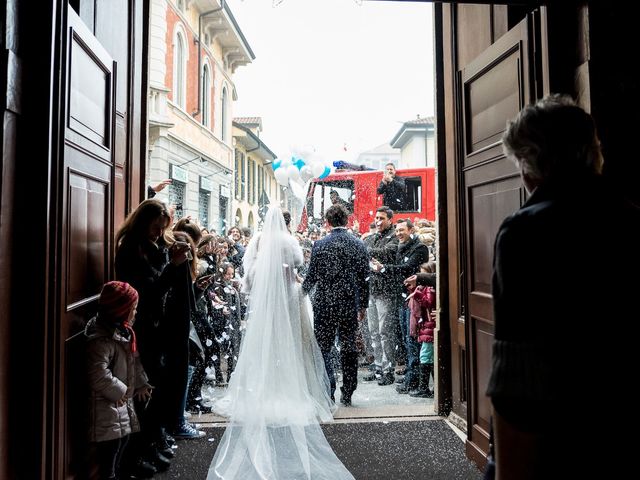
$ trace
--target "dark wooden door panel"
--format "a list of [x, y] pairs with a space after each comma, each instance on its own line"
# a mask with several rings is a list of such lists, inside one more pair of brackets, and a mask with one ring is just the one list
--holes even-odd
[[[469, 235], [468, 240], [469, 275], [468, 294], [469, 316], [470, 370], [472, 409], [470, 413], [474, 423], [470, 424], [472, 431], [470, 436], [480, 449], [486, 452], [488, 447], [488, 436], [491, 411], [489, 399], [484, 395], [490, 371], [491, 350], [493, 338], [493, 327], [491, 287], [493, 248], [496, 233], [502, 220], [522, 204], [523, 192], [520, 179], [512, 164], [503, 157], [494, 163], [476, 167], [465, 177], [465, 183], [470, 183], [484, 176], [484, 184], [468, 185], [467, 206]], [[511, 172], [509, 177], [494, 176], [503, 169]]]
[[129, 22], [130, 0], [109, 0], [107, 1], [95, 1], [95, 17], [96, 21], [94, 33], [95, 37], [110, 55], [117, 64], [119, 69], [116, 81], [116, 93], [115, 104], [116, 112], [126, 116], [128, 102], [129, 64], [130, 47]]
[[69, 170], [67, 201], [68, 209], [68, 227], [66, 233], [67, 255], [74, 260], [67, 263], [67, 269], [66, 310], [69, 311], [97, 298], [102, 286], [107, 279], [110, 241], [108, 237], [109, 229], [110, 198], [109, 191], [109, 178], [101, 180], [89, 177], [85, 173]]
[[[65, 168], [63, 208], [62, 214], [63, 236], [62, 264], [66, 275], [63, 280], [65, 296], [63, 303], [66, 312], [95, 298], [109, 273], [112, 230], [111, 226], [110, 185], [112, 181], [113, 159], [112, 122], [114, 118], [114, 98], [112, 94], [115, 78], [113, 61], [105, 50], [73, 11], [69, 9], [69, 27], [70, 35], [68, 65], [68, 122], [65, 134]], [[63, 339], [77, 332], [65, 331]], [[92, 79], [91, 85], [86, 85], [85, 79]], [[79, 125], [84, 127], [83, 132], [79, 132]], [[75, 104], [73, 98], [79, 99]]]
[[[511, 178], [496, 178], [489, 182], [478, 185], [468, 185], [467, 196], [468, 202], [467, 207], [469, 227], [469, 248], [468, 253], [471, 266], [469, 278], [469, 293], [472, 297], [479, 295], [490, 300], [493, 250], [495, 235], [503, 219], [519, 207], [521, 203], [522, 193], [522, 186], [519, 175], [513, 169], [513, 165], [504, 158], [499, 162], [506, 168], [511, 168]], [[493, 164], [474, 169], [475, 174], [491, 174]], [[465, 181], [470, 180], [471, 175], [467, 175]], [[469, 304], [473, 310], [475, 304]], [[489, 319], [486, 315], [482, 317]]]
[[58, 422], [59, 430], [58, 465], [61, 478], [83, 478], [87, 476], [87, 440], [86, 405], [78, 400], [87, 398], [82, 331], [87, 319], [95, 310], [95, 303], [104, 282], [110, 278], [112, 261], [113, 215], [113, 199], [112, 188], [114, 164], [114, 147], [115, 95], [116, 69], [113, 59], [75, 12], [69, 7], [67, 17], [67, 31], [65, 85], [63, 172], [60, 188], [61, 195], [60, 210], [60, 317], [58, 359], [60, 381]]
[[[506, 125], [501, 120], [511, 118], [517, 113], [521, 97], [519, 89], [519, 70], [522, 44], [516, 44], [507, 55], [494, 65], [477, 72], [465, 72], [474, 74], [466, 83], [467, 89], [466, 98], [469, 104], [466, 112], [471, 117], [465, 120], [465, 125], [468, 126], [466, 140], [466, 152], [470, 155], [479, 151], [485, 147], [492, 146], [499, 142]], [[467, 159], [478, 162], [477, 155], [472, 155]]]
[[67, 117], [65, 136], [67, 143], [75, 146], [110, 164], [111, 160], [112, 140], [114, 63], [108, 53], [95, 39], [80, 19], [76, 16], [77, 21], [69, 21], [69, 37], [67, 81]]
[[491, 287], [493, 248], [496, 232], [504, 218], [519, 208], [524, 199], [524, 192], [517, 167], [502, 154], [501, 139], [508, 120], [512, 119], [522, 107], [533, 99], [534, 80], [529, 66], [533, 60], [530, 37], [530, 19], [525, 19], [499, 39], [460, 72], [459, 103], [461, 107], [463, 150], [460, 160], [462, 172], [461, 189], [462, 208], [460, 217], [461, 229], [465, 234], [462, 257], [466, 259], [464, 303], [466, 307], [465, 328], [468, 369], [469, 395], [467, 453], [479, 463], [483, 463], [488, 449], [488, 438], [491, 410], [490, 401], [485, 395], [491, 364], [491, 352], [493, 340], [493, 317]]

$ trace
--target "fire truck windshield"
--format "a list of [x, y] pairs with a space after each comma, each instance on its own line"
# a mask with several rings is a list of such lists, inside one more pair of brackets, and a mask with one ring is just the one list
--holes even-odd
[[325, 182], [319, 181], [313, 185], [313, 195], [308, 198], [307, 207], [307, 214], [309, 218], [309, 224], [321, 225], [324, 219], [324, 215], [328, 208], [335, 204], [340, 204], [344, 206], [350, 214], [353, 213], [354, 182], [351, 180], [334, 180]]

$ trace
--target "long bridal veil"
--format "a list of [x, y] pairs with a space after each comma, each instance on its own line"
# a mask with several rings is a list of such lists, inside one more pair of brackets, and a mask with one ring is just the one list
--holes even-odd
[[209, 470], [207, 479], [266, 479], [273, 480], [318, 479], [336, 480], [353, 478], [331, 449], [318, 422], [332, 420], [333, 403], [329, 397], [329, 383], [320, 351], [316, 343], [311, 322], [311, 307], [295, 279], [294, 267], [302, 262], [301, 248], [288, 232], [280, 209], [273, 207], [267, 213], [262, 234], [253, 238], [246, 251], [244, 260], [246, 289], [249, 293], [246, 330], [237, 364], [224, 397], [214, 404], [214, 410], [228, 417], [230, 422], [218, 446]]

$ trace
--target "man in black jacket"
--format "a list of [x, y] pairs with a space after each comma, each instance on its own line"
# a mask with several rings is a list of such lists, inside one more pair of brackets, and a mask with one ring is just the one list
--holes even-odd
[[396, 176], [396, 170], [393, 163], [389, 163], [385, 165], [385, 172], [377, 190], [377, 194], [383, 194], [383, 204], [396, 212], [404, 210], [406, 191], [406, 186], [405, 181], [403, 178]]
[[[375, 369], [372, 373], [364, 377], [365, 382], [377, 379], [379, 385], [388, 385], [394, 382], [395, 352], [396, 347], [395, 334], [399, 310], [398, 297], [394, 283], [396, 279], [394, 274], [389, 271], [383, 270], [371, 273], [370, 282], [370, 290], [371, 296], [367, 316], [368, 324], [373, 348]], [[394, 263], [398, 247], [398, 242], [393, 225], [393, 211], [385, 206], [377, 209], [375, 217], [376, 233], [367, 239], [366, 243], [368, 252], [371, 258], [383, 263]]]
[[416, 339], [411, 337], [409, 329], [409, 310], [407, 304], [404, 300], [408, 294], [404, 287], [404, 279], [418, 273], [421, 265], [429, 260], [429, 254], [427, 246], [419, 241], [417, 236], [413, 235], [414, 226], [410, 219], [402, 219], [396, 223], [396, 235], [399, 241], [396, 256], [392, 264], [382, 264], [376, 260], [372, 260], [375, 269], [379, 271], [383, 269], [394, 276], [393, 286], [402, 306], [400, 313], [400, 321], [403, 339], [407, 350], [407, 362], [404, 383], [397, 387], [398, 393], [407, 393], [418, 388], [419, 350], [420, 346]]
[[342, 205], [334, 205], [326, 211], [326, 220], [331, 233], [313, 245], [308, 272], [302, 287], [307, 294], [316, 286], [313, 298], [314, 330], [325, 364], [330, 382], [332, 399], [336, 386], [336, 382], [330, 357], [330, 353], [337, 334], [339, 339], [343, 381], [341, 403], [346, 406], [351, 406], [351, 396], [357, 385], [358, 351], [356, 344], [356, 334], [358, 327], [358, 322], [363, 320], [369, 300], [369, 291], [368, 278], [369, 274], [368, 257], [364, 244], [346, 229], [348, 214]]

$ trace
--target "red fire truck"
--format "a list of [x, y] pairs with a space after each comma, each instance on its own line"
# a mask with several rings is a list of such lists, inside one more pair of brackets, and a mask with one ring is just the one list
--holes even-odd
[[[383, 205], [383, 196], [376, 193], [383, 176], [383, 172], [379, 170], [357, 170], [345, 168], [336, 170], [336, 172], [322, 179], [315, 179], [311, 181], [307, 194], [306, 202], [297, 231], [304, 231], [312, 225], [322, 226], [324, 222], [324, 213], [332, 204], [330, 197], [331, 191], [336, 191], [339, 196], [338, 201], [344, 205], [350, 211], [349, 222], [350, 228], [357, 220], [360, 233], [368, 231], [369, 225], [373, 222], [377, 208]], [[429, 220], [435, 220], [435, 168], [413, 168], [397, 170], [396, 175], [405, 178], [406, 190], [405, 201], [401, 208], [394, 212], [394, 219], [401, 218], [425, 218]]]

